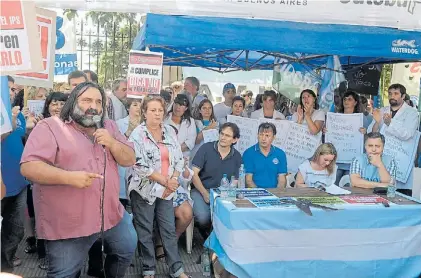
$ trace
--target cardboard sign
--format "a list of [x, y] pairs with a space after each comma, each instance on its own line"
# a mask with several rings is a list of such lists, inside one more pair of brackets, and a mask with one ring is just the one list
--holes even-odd
[[0, 50], [1, 48], [0, 59], [1, 75], [9, 75], [19, 73], [23, 73], [35, 71], [40, 71], [43, 69], [41, 55], [41, 49], [40, 44], [32, 43], [39, 41], [38, 31], [37, 33], [36, 12], [34, 2], [30, 1], [0, 1], [0, 25], [1, 35]]
[[129, 60], [127, 90], [127, 98], [141, 98], [146, 95], [159, 95], [160, 93], [162, 81], [162, 75], [163, 55], [162, 53], [139, 51], [135, 51], [131, 50], [130, 53]]
[[19, 74], [15, 76], [15, 83], [23, 85], [28, 85], [49, 88], [53, 87], [54, 72], [55, 54], [56, 32], [56, 13], [48, 10], [37, 8], [37, 22], [38, 28], [39, 38], [41, 49], [43, 66], [43, 70], [38, 72], [34, 72]]

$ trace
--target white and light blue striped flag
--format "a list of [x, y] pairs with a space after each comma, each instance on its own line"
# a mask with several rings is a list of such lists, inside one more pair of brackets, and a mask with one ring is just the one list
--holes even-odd
[[341, 64], [338, 55], [333, 55], [328, 57], [326, 67], [327, 69], [322, 72], [323, 79], [319, 93], [319, 105], [320, 109], [326, 111], [330, 111], [334, 104], [334, 90], [338, 87], [340, 83], [346, 80], [342, 70]]
[[7, 76], [1, 76], [1, 88], [0, 86], [1, 94], [1, 99], [0, 106], [1, 114], [0, 121], [1, 127], [0, 129], [2, 134], [9, 132], [12, 130], [11, 117], [11, 108], [9, 92], [8, 80]]

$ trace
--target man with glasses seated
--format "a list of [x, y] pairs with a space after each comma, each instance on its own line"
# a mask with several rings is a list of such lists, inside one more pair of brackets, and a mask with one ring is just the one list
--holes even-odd
[[224, 123], [219, 130], [219, 140], [214, 142], [209, 142], [202, 145], [196, 154], [192, 163], [192, 167], [194, 174], [192, 180], [194, 187], [191, 191], [191, 197], [194, 203], [193, 210], [195, 221], [198, 225], [200, 230], [206, 234], [209, 230], [211, 225], [211, 220], [209, 194], [210, 189], [219, 187], [222, 178], [225, 173], [229, 177], [234, 176], [238, 179], [239, 169], [242, 163], [241, 155], [234, 147], [240, 137], [240, 132], [238, 126], [233, 123]]

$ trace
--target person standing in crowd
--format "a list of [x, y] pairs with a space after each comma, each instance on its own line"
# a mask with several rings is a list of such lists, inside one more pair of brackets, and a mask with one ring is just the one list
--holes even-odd
[[195, 155], [198, 150], [204, 143], [203, 131], [205, 130], [218, 129], [220, 124], [216, 121], [213, 110], [213, 106], [210, 100], [204, 98], [197, 108], [198, 112], [195, 120], [197, 135], [194, 149], [190, 153], [191, 159], [193, 159]]
[[394, 158], [383, 153], [385, 141], [385, 136], [377, 132], [369, 132], [365, 138], [365, 153], [362, 154], [354, 158], [351, 164], [350, 171], [350, 180], [352, 186], [364, 188], [387, 187], [392, 177], [395, 177], [397, 168]]
[[[74, 88], [61, 112], [60, 117], [51, 117], [38, 123], [29, 137], [21, 162], [21, 172], [25, 177], [34, 182], [33, 194], [35, 210], [37, 234], [39, 238], [44, 239], [49, 263], [47, 277], [79, 277], [89, 249], [100, 236], [103, 229], [103, 238], [106, 247], [105, 273], [106, 277], [124, 277], [135, 251], [137, 238], [130, 217], [118, 200], [119, 184], [117, 164], [128, 167], [135, 163], [135, 154], [132, 146], [118, 130], [116, 123], [104, 118], [106, 96], [102, 88], [92, 82], [84, 82]], [[97, 115], [101, 117], [100, 126], [97, 130], [93, 117]], [[92, 221], [92, 219], [100, 219], [104, 220]]]
[[[233, 99], [232, 103], [232, 107], [230, 115], [241, 117], [243, 117], [245, 114], [244, 108], [246, 103], [244, 99], [243, 98], [239, 96], [235, 96]], [[219, 123], [221, 125], [227, 122], [227, 116], [220, 118]]]
[[308, 160], [306, 160], [299, 166], [298, 171], [296, 178], [296, 187], [317, 187], [318, 185], [329, 186], [335, 183], [337, 168], [336, 161], [337, 157], [337, 153], [336, 149], [333, 144], [329, 143], [324, 143], [319, 146], [316, 150], [313, 156]]
[[272, 145], [277, 132], [275, 125], [271, 123], [261, 123], [258, 129], [258, 142], [256, 145], [252, 146], [245, 151], [243, 155], [244, 166], [246, 173], [246, 179], [247, 187], [253, 188], [257, 187], [262, 188], [285, 188], [286, 184], [287, 164], [287, 160], [285, 152], [279, 148]]
[[171, 109], [173, 102], [172, 90], [163, 89], [161, 90], [160, 91], [160, 95], [164, 100], [166, 105], [166, 109]]
[[[194, 120], [191, 116], [189, 108], [189, 101], [186, 95], [180, 94], [174, 99], [174, 104], [165, 121], [166, 124], [173, 126], [176, 131], [178, 141], [181, 147], [183, 153], [184, 159], [189, 159], [191, 151], [195, 147], [196, 131], [196, 126]], [[176, 221], [176, 232], [178, 237], [186, 230], [192, 219], [192, 208], [188, 201], [189, 201], [189, 197], [185, 188], [180, 186], [177, 191], [176, 197], [174, 200], [174, 206]], [[187, 175], [188, 178], [191, 175]]]
[[[72, 91], [79, 83], [80, 84], [89, 80], [88, 79], [87, 75], [84, 72], [77, 70], [72, 72], [68, 75], [68, 83], [70, 86]], [[71, 91], [68, 91], [69, 95], [71, 92]]]
[[368, 101], [366, 97], [364, 96], [360, 96], [361, 108], [361, 113], [365, 114], [364, 115], [364, 119], [363, 117], [364, 122], [363, 123], [364, 127], [368, 127], [371, 123], [373, 119], [371, 114], [368, 110]]
[[[261, 109], [262, 107], [263, 99], [262, 101], [263, 94], [258, 94], [256, 97], [255, 104], [254, 102], [253, 112]], [[250, 117], [251, 119], [251, 114]]]
[[200, 85], [200, 81], [195, 77], [187, 77], [185, 80], [184, 85], [184, 89], [185, 93], [188, 97], [191, 104], [191, 111], [193, 116], [196, 117], [196, 112], [198, 113], [197, 109], [200, 103], [205, 99], [208, 97], [204, 94], [199, 93]]
[[[44, 270], [48, 268], [48, 261], [46, 258], [46, 254], [44, 240], [39, 238], [38, 240], [35, 236], [35, 223], [36, 223], [33, 199], [33, 189], [29, 185], [27, 193], [27, 201], [29, 220], [29, 225], [27, 232], [30, 236], [26, 240], [25, 253], [31, 253], [38, 252], [38, 267]], [[47, 98], [45, 102], [42, 114], [38, 117], [30, 116], [27, 121], [28, 125], [27, 126], [28, 131], [32, 131], [33, 129], [40, 120], [55, 116], [59, 117], [62, 109], [64, 105], [68, 98], [68, 94], [66, 94], [59, 92], [52, 92]]]
[[127, 117], [128, 114], [125, 105], [127, 98], [127, 80], [123, 79], [118, 79], [113, 82], [112, 89], [112, 93], [108, 95], [107, 106], [108, 118], [115, 121]]
[[[383, 132], [381, 128], [385, 128], [384, 135], [393, 136], [401, 141], [405, 141], [409, 140], [415, 136], [419, 125], [419, 118], [417, 110], [411, 107], [405, 103], [406, 89], [402, 84], [392, 84], [388, 89], [388, 94], [390, 106], [384, 107], [380, 109], [375, 109], [373, 112], [372, 132]], [[411, 170], [408, 180], [406, 184], [397, 181], [397, 187], [400, 192], [410, 196], [412, 195], [413, 163], [410, 164]]]
[[285, 116], [281, 113], [280, 112], [275, 110], [275, 105], [277, 97], [276, 92], [272, 90], [266, 90], [263, 95], [262, 98], [263, 108], [262, 108], [251, 113], [251, 118], [254, 119], [266, 118], [269, 119], [284, 120]]
[[[141, 104], [142, 100], [135, 98], [133, 99], [128, 99], [127, 104], [127, 110], [129, 111], [129, 115], [126, 117], [115, 122], [121, 134], [125, 135], [126, 138], [130, 138], [133, 131], [136, 127], [140, 125], [141, 121]], [[120, 179], [120, 191], [119, 195], [120, 201], [123, 205], [126, 209], [128, 205], [128, 199], [126, 189], [126, 173], [127, 167], [118, 166], [118, 170]]]
[[251, 114], [254, 110], [254, 106], [252, 102], [253, 96], [253, 92], [250, 90], [246, 90], [241, 93], [241, 97], [245, 100], [245, 104], [244, 108], [245, 116], [249, 118], [251, 117]]
[[292, 121], [299, 124], [307, 125], [310, 133], [313, 135], [317, 135], [322, 129], [324, 125], [325, 119], [325, 115], [324, 111], [318, 109], [317, 95], [311, 89], [306, 89], [301, 92], [300, 99], [300, 104], [297, 109], [297, 112], [292, 115]]
[[[5, 272], [13, 272], [13, 268], [21, 264], [21, 260], [15, 256], [18, 246], [24, 235], [24, 214], [26, 202], [26, 197], [28, 182], [21, 174], [19, 164], [24, 148], [23, 141], [26, 131], [26, 122], [19, 106], [12, 107], [12, 132], [5, 137], [2, 134], [1, 149], [1, 170], [5, 185], [7, 183], [6, 194], [1, 203], [1, 217], [3, 218], [1, 236], [1, 270]], [[10, 82], [12, 79], [8, 79]]]
[[184, 87], [183, 88], [183, 83], [179, 81], [176, 81], [171, 84], [171, 87], [173, 91], [173, 98], [174, 98], [183, 91]]
[[231, 113], [232, 109], [232, 103], [233, 99], [236, 95], [236, 90], [235, 86], [231, 83], [228, 83], [224, 85], [223, 90], [224, 102], [219, 103], [214, 106], [214, 114], [217, 121], [220, 121], [220, 119], [224, 118], [229, 114]]
[[98, 75], [94, 72], [90, 70], [84, 70], [82, 71], [86, 74], [87, 78], [88, 81], [98, 84]]
[[143, 99], [142, 108], [142, 123], [132, 133], [129, 140], [135, 144], [136, 164], [128, 171], [128, 191], [131, 199], [135, 228], [139, 237], [140, 258], [143, 265], [143, 278], [154, 278], [156, 270], [155, 251], [153, 240], [154, 221], [156, 220], [162, 240], [171, 277], [179, 277], [184, 278], [189, 277], [184, 273], [183, 264], [179, 255], [175, 228], [174, 213], [172, 196], [179, 186], [178, 179], [184, 167], [183, 155], [174, 130], [171, 126], [164, 124], [164, 116], [166, 112], [165, 101], [160, 97], [152, 97], [148, 96]]
[[[349, 90], [344, 93], [343, 99], [343, 104], [339, 106], [339, 109], [337, 113], [350, 114], [359, 113], [362, 106], [360, 102], [360, 97], [355, 91]], [[346, 175], [349, 175], [350, 163], [337, 163], [336, 179], [335, 184], [338, 185], [342, 177]], [[363, 113], [363, 126], [359, 130], [362, 134], [366, 134], [366, 131], [369, 125], [368, 121], [364, 119], [365, 117]], [[327, 132], [327, 128], [323, 128], [323, 133]]]
[[201, 146], [193, 160], [192, 167], [194, 174], [192, 180], [194, 187], [191, 191], [191, 196], [194, 202], [193, 213], [195, 221], [198, 225], [201, 232], [207, 237], [211, 225], [211, 221], [209, 193], [210, 189], [219, 187], [223, 175], [225, 174], [229, 177], [234, 176], [238, 179], [239, 169], [242, 163], [241, 155], [234, 147], [240, 137], [240, 130], [236, 124], [228, 122], [222, 125], [219, 130], [219, 140], [214, 142], [209, 142]]

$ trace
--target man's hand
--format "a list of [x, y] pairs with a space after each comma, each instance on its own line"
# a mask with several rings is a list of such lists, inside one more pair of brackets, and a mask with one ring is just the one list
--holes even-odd
[[373, 113], [372, 116], [373, 114], [373, 119], [374, 119], [376, 123], [380, 123], [381, 121], [381, 113], [379, 109], [374, 109]]
[[392, 118], [390, 113], [385, 113], [383, 116], [383, 120], [386, 125], [387, 125], [388, 127], [391, 122], [391, 120]]
[[206, 189], [203, 193], [202, 191], [201, 194], [205, 202], [205, 203], [209, 204], [210, 202], [210, 196], [208, 191]]
[[97, 129], [94, 134], [93, 134], [97, 143], [106, 147], [111, 148], [112, 146], [116, 141], [109, 133], [108, 130], [101, 128], [102, 129]]
[[95, 173], [91, 173], [83, 171], [75, 171], [70, 173], [69, 181], [69, 185], [73, 186], [77, 188], [83, 188], [90, 187], [95, 179], [103, 179], [103, 176]]
[[166, 187], [173, 192], [175, 192], [179, 186], [179, 184], [177, 180], [172, 178], [168, 180], [166, 184]]
[[379, 155], [368, 155], [369, 160], [370, 164], [371, 164], [376, 167], [378, 168], [382, 166], [383, 164], [382, 159], [381, 161], [381, 156]]

